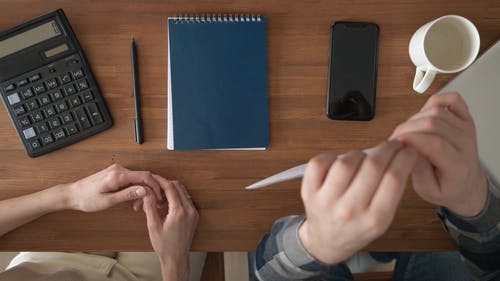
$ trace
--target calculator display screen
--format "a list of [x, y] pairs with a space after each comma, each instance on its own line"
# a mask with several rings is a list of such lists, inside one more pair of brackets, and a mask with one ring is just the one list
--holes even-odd
[[29, 47], [46, 40], [57, 36], [61, 34], [61, 31], [54, 20], [45, 23], [16, 35], [7, 39], [0, 41], [0, 58], [2, 58], [9, 55]]

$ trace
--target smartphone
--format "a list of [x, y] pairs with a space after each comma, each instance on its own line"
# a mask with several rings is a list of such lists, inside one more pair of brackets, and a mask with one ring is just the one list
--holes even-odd
[[367, 121], [373, 118], [375, 110], [376, 78], [377, 74], [377, 59], [379, 26], [373, 23], [357, 22], [337, 22], [331, 27], [329, 69], [328, 73], [327, 106], [326, 113], [328, 118], [336, 120], [348, 120]]

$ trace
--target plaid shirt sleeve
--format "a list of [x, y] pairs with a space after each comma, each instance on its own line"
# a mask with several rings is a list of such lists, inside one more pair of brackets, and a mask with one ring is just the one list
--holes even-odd
[[485, 280], [498, 280], [494, 278], [500, 278], [500, 187], [490, 179], [488, 184], [489, 192], [485, 207], [481, 213], [474, 217], [468, 218], [462, 217], [445, 208], [441, 207], [438, 211], [438, 215], [442, 221], [444, 227], [451, 237], [474, 276], [478, 279]]
[[[346, 264], [330, 265], [324, 264], [314, 259], [303, 247], [298, 236], [298, 228], [304, 220], [304, 216], [287, 216], [276, 221], [269, 232], [262, 238], [258, 246], [252, 262], [253, 266], [252, 273], [254, 279], [264, 281], [271, 280], [275, 281], [296, 280], [327, 280], [334, 277], [338, 277], [337, 270]], [[484, 210], [477, 216], [470, 218], [461, 217], [444, 208], [438, 209], [438, 214], [445, 228], [460, 251], [471, 271], [476, 279], [487, 280], [495, 280], [500, 277], [500, 188], [490, 180], [488, 198]]]
[[253, 277], [258, 280], [264, 281], [307, 280], [330, 280], [333, 276], [337, 276], [336, 271], [339, 272], [339, 266], [346, 266], [342, 264], [336, 265], [328, 265], [314, 259], [304, 248], [298, 236], [298, 229], [305, 217], [304, 216], [289, 216], [281, 218], [274, 223], [270, 231], [261, 240], [256, 251], [253, 262]]

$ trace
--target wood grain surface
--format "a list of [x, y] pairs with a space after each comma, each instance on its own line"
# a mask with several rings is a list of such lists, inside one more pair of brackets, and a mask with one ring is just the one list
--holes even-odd
[[[63, 8], [89, 60], [114, 120], [114, 125], [111, 129], [64, 149], [33, 159], [26, 156], [4, 108], [0, 107], [0, 199], [23, 195], [61, 183], [75, 181], [117, 162], [130, 169], [149, 170], [168, 178], [184, 181], [202, 215], [193, 245], [194, 250], [218, 251], [255, 249], [260, 238], [278, 217], [304, 212], [299, 193], [300, 181], [296, 180], [257, 191], [243, 191], [244, 186], [281, 170], [304, 162], [321, 151], [332, 150], [340, 152], [372, 146], [388, 137], [395, 126], [417, 111], [432, 93], [444, 85], [454, 75], [439, 75], [428, 92], [421, 96], [411, 90], [414, 68], [408, 56], [408, 40], [418, 27], [433, 19], [446, 14], [464, 15], [475, 23], [481, 35], [481, 51], [497, 39], [500, 33], [500, 1], [492, 0], [365, 0], [281, 1], [277, 0], [213, 1], [204, 0], [164, 1], [77, 1], [47, 0], [43, 1], [3, 0], [0, 4], [0, 29], [4, 29], [57, 8]], [[178, 14], [205, 12], [230, 13], [258, 13], [268, 17], [268, 65], [270, 120], [270, 148], [264, 151], [166, 151], [166, 102], [167, 52], [166, 17]], [[331, 121], [325, 117], [325, 108], [330, 25], [339, 20], [376, 22], [380, 27], [378, 77], [375, 119], [369, 122], [349, 122]], [[68, 211], [47, 215], [0, 238], [0, 250], [116, 250], [126, 251], [151, 250], [143, 214], [133, 212], [130, 204], [123, 204], [106, 211], [92, 214]], [[452, 245], [435, 214], [435, 207], [423, 202], [409, 187], [392, 226], [386, 234], [369, 246], [369, 250], [449, 250]], [[145, 143], [139, 146], [134, 142], [129, 47], [131, 34], [137, 39], [145, 137]]]

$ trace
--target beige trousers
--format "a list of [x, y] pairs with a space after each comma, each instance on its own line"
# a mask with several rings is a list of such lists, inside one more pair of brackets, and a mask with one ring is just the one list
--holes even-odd
[[[48, 252], [20, 252], [10, 263], [7, 268], [8, 269], [18, 266], [24, 263], [29, 263], [46, 264], [50, 266], [70, 267], [80, 271], [87, 271], [91, 270], [100, 273], [114, 281], [153, 281], [162, 280], [159, 260], [154, 252], [122, 252], [114, 253], [110, 252], [102, 253], [70, 253]], [[190, 277], [190, 281], [200, 280], [202, 271], [206, 256], [205, 252], [192, 252], [190, 255], [190, 266], [191, 270]]]

